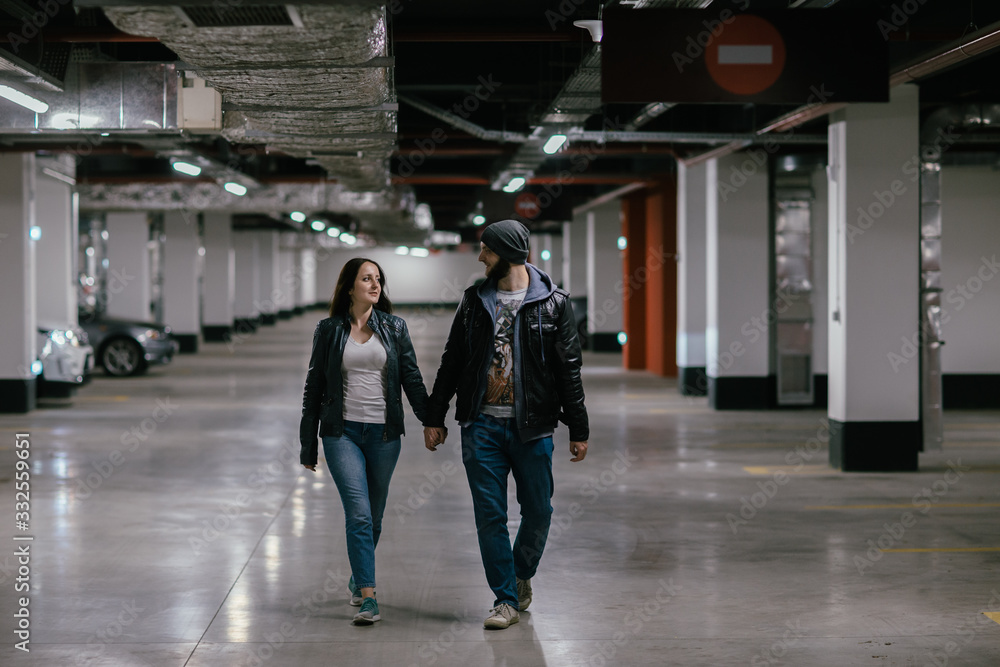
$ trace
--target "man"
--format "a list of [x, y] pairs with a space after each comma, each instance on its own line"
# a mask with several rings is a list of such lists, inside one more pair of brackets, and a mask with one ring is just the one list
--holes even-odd
[[[582, 461], [586, 455], [589, 428], [580, 373], [581, 351], [568, 293], [555, 287], [547, 274], [527, 263], [529, 231], [516, 220], [504, 220], [488, 226], [483, 232], [479, 259], [486, 267], [487, 281], [467, 289], [453, 322], [426, 412], [425, 446], [432, 451], [447, 437], [444, 421], [452, 395], [458, 394], [456, 418], [460, 422], [463, 458], [472, 494], [479, 544], [487, 579], [496, 599], [483, 627], [502, 630], [519, 621], [519, 612], [527, 609], [532, 597], [531, 583], [546, 542], [551, 519], [553, 432], [560, 420], [569, 426], [571, 461]], [[507, 480], [513, 472], [522, 519], [512, 550], [507, 525]]]

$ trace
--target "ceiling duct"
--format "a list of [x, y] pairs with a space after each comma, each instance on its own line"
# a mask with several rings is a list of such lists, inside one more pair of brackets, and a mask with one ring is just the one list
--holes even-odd
[[[313, 4], [291, 5], [235, 4], [217, 6], [174, 5], [108, 6], [103, 10], [116, 27], [130, 34], [154, 36], [174, 51], [183, 62], [222, 94], [225, 105], [223, 136], [232, 141], [249, 140], [297, 157], [319, 159], [332, 178], [354, 190], [379, 191], [388, 188], [387, 160], [395, 146], [397, 121], [387, 46], [385, 8], [378, 3], [360, 1], [345, 5]], [[323, 154], [339, 159], [324, 160]]]

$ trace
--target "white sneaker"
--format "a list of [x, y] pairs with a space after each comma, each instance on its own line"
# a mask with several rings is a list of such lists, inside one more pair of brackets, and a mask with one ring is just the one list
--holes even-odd
[[490, 614], [484, 622], [484, 628], [491, 629], [504, 629], [519, 621], [519, 615], [517, 610], [512, 606], [506, 603], [502, 603], [490, 610]]
[[530, 579], [523, 580], [519, 578], [516, 579], [519, 608], [519, 611], [526, 611], [528, 608], [532, 600], [532, 589]]

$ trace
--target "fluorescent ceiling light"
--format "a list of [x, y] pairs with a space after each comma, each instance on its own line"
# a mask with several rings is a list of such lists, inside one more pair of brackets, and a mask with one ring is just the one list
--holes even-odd
[[313, 220], [311, 223], [311, 228], [318, 232], [323, 232], [326, 228], [326, 223], [321, 220]]
[[173, 169], [181, 173], [192, 176], [199, 176], [202, 171], [201, 167], [184, 161], [174, 161], [172, 164]]
[[303, 223], [306, 219], [306, 215], [299, 211], [294, 211], [289, 214], [289, 216], [292, 220], [298, 223]]
[[410, 255], [418, 257], [425, 257], [429, 256], [429, 252], [427, 248], [419, 247], [415, 247], [410, 249]]
[[331, 227], [326, 230], [327, 235], [334, 238], [338, 237], [341, 233], [340, 229], [336, 227]]
[[0, 96], [8, 100], [26, 108], [36, 113], [46, 113], [49, 108], [48, 104], [9, 86], [4, 85], [0, 85]]
[[543, 249], [540, 254], [541, 259], [544, 261], [548, 261], [551, 257], [551, 252], [547, 249]]
[[547, 140], [542, 149], [544, 153], [551, 155], [559, 151], [559, 150], [567, 140], [567, 136], [562, 134], [554, 134]]
[[395, 254], [400, 255], [408, 255], [410, 251], [408, 247], [406, 246], [398, 246], [395, 251]]
[[29, 230], [29, 237], [33, 240], [40, 240], [42, 233], [41, 226], [31, 226]]
[[514, 177], [503, 187], [503, 191], [509, 193], [515, 192], [523, 187], [526, 183], [526, 179], [522, 177]]
[[348, 232], [344, 232], [339, 237], [341, 241], [348, 245], [352, 245], [356, 243], [356, 237]]
[[485, 216], [484, 216], [480, 214], [473, 217], [473, 221], [474, 225], [479, 226], [483, 225], [484, 224], [486, 220]]
[[226, 182], [223, 187], [226, 191], [238, 196], [244, 196], [247, 192], [247, 188], [241, 184], [234, 182]]

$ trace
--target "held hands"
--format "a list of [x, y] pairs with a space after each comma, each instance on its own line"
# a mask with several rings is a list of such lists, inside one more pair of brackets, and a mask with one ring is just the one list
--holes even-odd
[[440, 444], [443, 444], [447, 437], [448, 432], [446, 427], [425, 427], [424, 431], [425, 447], [431, 451], [436, 451], [436, 447]]
[[575, 457], [571, 459], [571, 462], [578, 462], [583, 460], [587, 454], [588, 444], [586, 441], [571, 441], [569, 447], [571, 453]]

